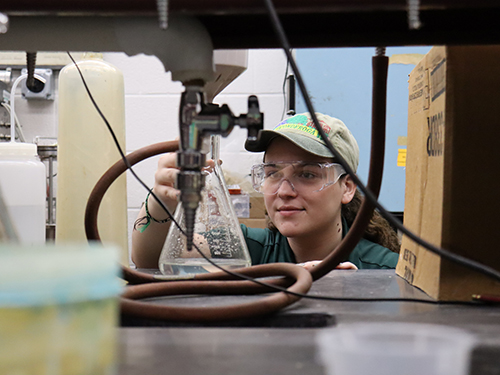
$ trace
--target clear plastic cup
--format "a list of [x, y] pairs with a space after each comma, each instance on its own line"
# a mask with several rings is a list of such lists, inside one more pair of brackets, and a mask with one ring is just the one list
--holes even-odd
[[355, 323], [347, 324], [319, 332], [317, 339], [320, 359], [323, 363], [329, 375], [423, 375], [464, 375], [468, 373], [470, 354], [476, 340], [474, 336], [461, 329], [439, 325], [412, 323]]

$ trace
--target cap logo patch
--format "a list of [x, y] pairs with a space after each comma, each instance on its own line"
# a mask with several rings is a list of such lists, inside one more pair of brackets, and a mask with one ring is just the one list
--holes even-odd
[[[321, 140], [321, 136], [315, 127], [312, 119], [309, 119], [305, 116], [294, 116], [293, 118], [286, 119], [277, 125], [273, 130], [276, 131], [287, 129], [292, 129], [304, 132], [317, 138]], [[319, 120], [319, 122], [327, 136], [328, 136], [331, 131], [331, 127], [323, 121]]]

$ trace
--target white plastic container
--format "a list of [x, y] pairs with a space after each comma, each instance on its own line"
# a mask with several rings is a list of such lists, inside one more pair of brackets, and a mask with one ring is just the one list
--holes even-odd
[[123, 290], [118, 277], [119, 269], [117, 248], [80, 246], [22, 246], [0, 245], [0, 374], [19, 374], [42, 375], [52, 374], [77, 375], [117, 375], [117, 358], [118, 294]]
[[21, 243], [28, 245], [41, 244], [45, 242], [46, 206], [46, 194], [47, 190], [45, 166], [40, 160], [37, 154], [37, 145], [29, 143], [7, 142], [0, 144], [0, 186], [2, 194], [14, 227]]
[[467, 332], [458, 328], [434, 324], [405, 323], [395, 322], [382, 322], [378, 323], [357, 323], [347, 324], [318, 332], [318, 340], [320, 357], [326, 368], [326, 375], [394, 375], [398, 374], [411, 375], [464, 375], [468, 374], [471, 350], [476, 342], [475, 337]]
[[[84, 214], [90, 193], [101, 176], [116, 162], [120, 160], [120, 155], [109, 131], [90, 100], [78, 71], [73, 63], [63, 68], [59, 75], [58, 108], [59, 113], [58, 148], [58, 168], [56, 200], [56, 243], [87, 243], [84, 225]], [[125, 153], [125, 120], [123, 75], [121, 71], [95, 54], [86, 56], [86, 60], [77, 62], [92, 95], [100, 109], [106, 117]], [[105, 195], [99, 209], [98, 224], [100, 236], [104, 243], [118, 245], [121, 249], [121, 262], [128, 265], [128, 255], [126, 177], [124, 173], [114, 182]]]

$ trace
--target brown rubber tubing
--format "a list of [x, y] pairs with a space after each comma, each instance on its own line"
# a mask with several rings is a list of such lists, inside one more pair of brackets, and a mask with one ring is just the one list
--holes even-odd
[[[251, 277], [286, 276], [297, 281], [287, 289], [289, 293], [281, 292], [272, 294], [256, 301], [227, 306], [207, 307], [175, 307], [135, 301], [137, 299], [170, 295], [203, 294], [233, 295], [244, 294], [254, 294], [257, 290], [254, 283], [250, 281], [207, 280], [203, 281], [178, 281], [136, 285], [128, 287], [122, 296], [121, 303], [122, 313], [145, 318], [178, 321], [217, 321], [246, 318], [265, 315], [275, 312], [295, 302], [302, 297], [290, 293], [306, 293], [307, 293], [312, 283], [312, 278], [309, 272], [303, 268], [290, 263], [277, 263], [249, 267], [234, 271]], [[213, 273], [214, 279], [224, 272]], [[262, 292], [261, 288], [258, 292]]]
[[[386, 107], [388, 61], [388, 56], [372, 56], [372, 63], [373, 80], [372, 87], [372, 126], [370, 158], [369, 173], [366, 187], [378, 198], [382, 181], [385, 151]], [[314, 281], [322, 277], [336, 267], [340, 262], [344, 261], [363, 236], [373, 214], [374, 205], [366, 198], [361, 205], [354, 221], [347, 234], [337, 248], [319, 264], [310, 271]]]
[[[232, 277], [222, 272], [195, 275], [195, 281], [160, 282], [151, 275], [138, 272], [126, 267], [122, 267], [123, 277], [131, 284], [156, 283], [143, 286], [129, 286], [122, 297], [121, 305], [122, 313], [156, 319], [191, 321], [209, 321], [252, 316], [276, 311], [296, 301], [298, 297], [282, 292], [257, 302], [227, 307], [207, 308], [186, 308], [162, 306], [134, 301], [131, 299], [163, 295], [199, 293], [203, 290], [212, 294], [224, 294], [228, 291], [242, 293], [261, 293], [269, 290], [250, 282], [238, 281], [228, 281], [220, 282], [215, 280], [226, 280]], [[372, 58], [373, 74], [372, 127], [372, 143], [369, 174], [367, 187], [378, 197], [382, 178], [385, 144], [386, 90], [388, 60], [387, 56], [376, 56]], [[350, 230], [339, 246], [317, 266], [311, 272], [313, 280], [317, 280], [335, 268], [352, 250], [362, 237], [371, 217], [374, 205], [365, 199]], [[94, 188], [89, 198], [85, 215], [85, 228], [88, 239], [100, 241], [97, 225], [98, 208], [106, 191], [115, 179], [128, 168], [121, 159], [103, 175]], [[305, 294], [311, 286], [304, 280], [300, 279], [302, 272], [290, 274], [288, 268], [281, 268], [284, 264], [259, 265], [236, 271], [250, 276], [256, 267], [261, 271], [270, 272], [269, 276], [282, 275], [294, 278], [298, 281], [287, 290]], [[157, 154], [176, 151], [179, 145], [176, 141], [158, 143], [138, 150], [128, 155], [127, 159], [131, 165]], [[266, 280], [268, 284], [285, 286], [290, 284], [290, 278], [285, 279]]]
[[[312, 284], [311, 274], [306, 270], [293, 264], [276, 263], [240, 269], [233, 271], [252, 277], [286, 276], [286, 279], [277, 279], [274, 283], [289, 285], [292, 278], [296, 282], [286, 290], [291, 293], [280, 292], [255, 302], [219, 307], [173, 307], [135, 301], [134, 299], [144, 298], [152, 296], [184, 294], [225, 294], [229, 291], [239, 294], [259, 293], [272, 291], [249, 281], [231, 281], [234, 277], [223, 272], [196, 275], [193, 281], [161, 281], [148, 274], [141, 273], [122, 266], [123, 278], [133, 285], [127, 287], [121, 298], [120, 305], [122, 314], [162, 320], [193, 321], [211, 321], [242, 318], [266, 314], [277, 311], [297, 301], [300, 297], [293, 293], [304, 294], [308, 292]], [[97, 226], [98, 209], [106, 191], [111, 185], [127, 168], [123, 160], [119, 160], [99, 180], [92, 191], [88, 200], [85, 215], [85, 229], [88, 241], [101, 241]], [[128, 164], [133, 165], [142, 160], [151, 156], [166, 152], [172, 152], [178, 149], [178, 141], [171, 141], [156, 144], [143, 148], [132, 153], [127, 156]]]

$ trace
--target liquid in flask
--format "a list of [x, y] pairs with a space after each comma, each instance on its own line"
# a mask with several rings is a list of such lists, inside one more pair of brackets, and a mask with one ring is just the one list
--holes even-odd
[[[221, 271], [214, 263], [220, 267], [229, 270], [251, 266], [251, 261], [247, 247], [223, 176], [222, 169], [217, 161], [219, 160], [219, 146], [220, 136], [212, 136], [211, 142], [212, 154], [211, 158], [216, 161], [215, 168], [205, 169], [205, 186], [202, 192], [202, 198], [197, 209], [194, 228], [193, 247], [190, 251], [187, 251], [186, 237], [174, 223], [171, 224], [159, 261], [159, 269], [165, 275], [174, 278], [189, 278], [195, 274]], [[179, 203], [174, 214], [175, 220], [185, 232], [184, 211], [181, 203]], [[200, 253], [201, 251], [211, 262], [207, 261]]]

